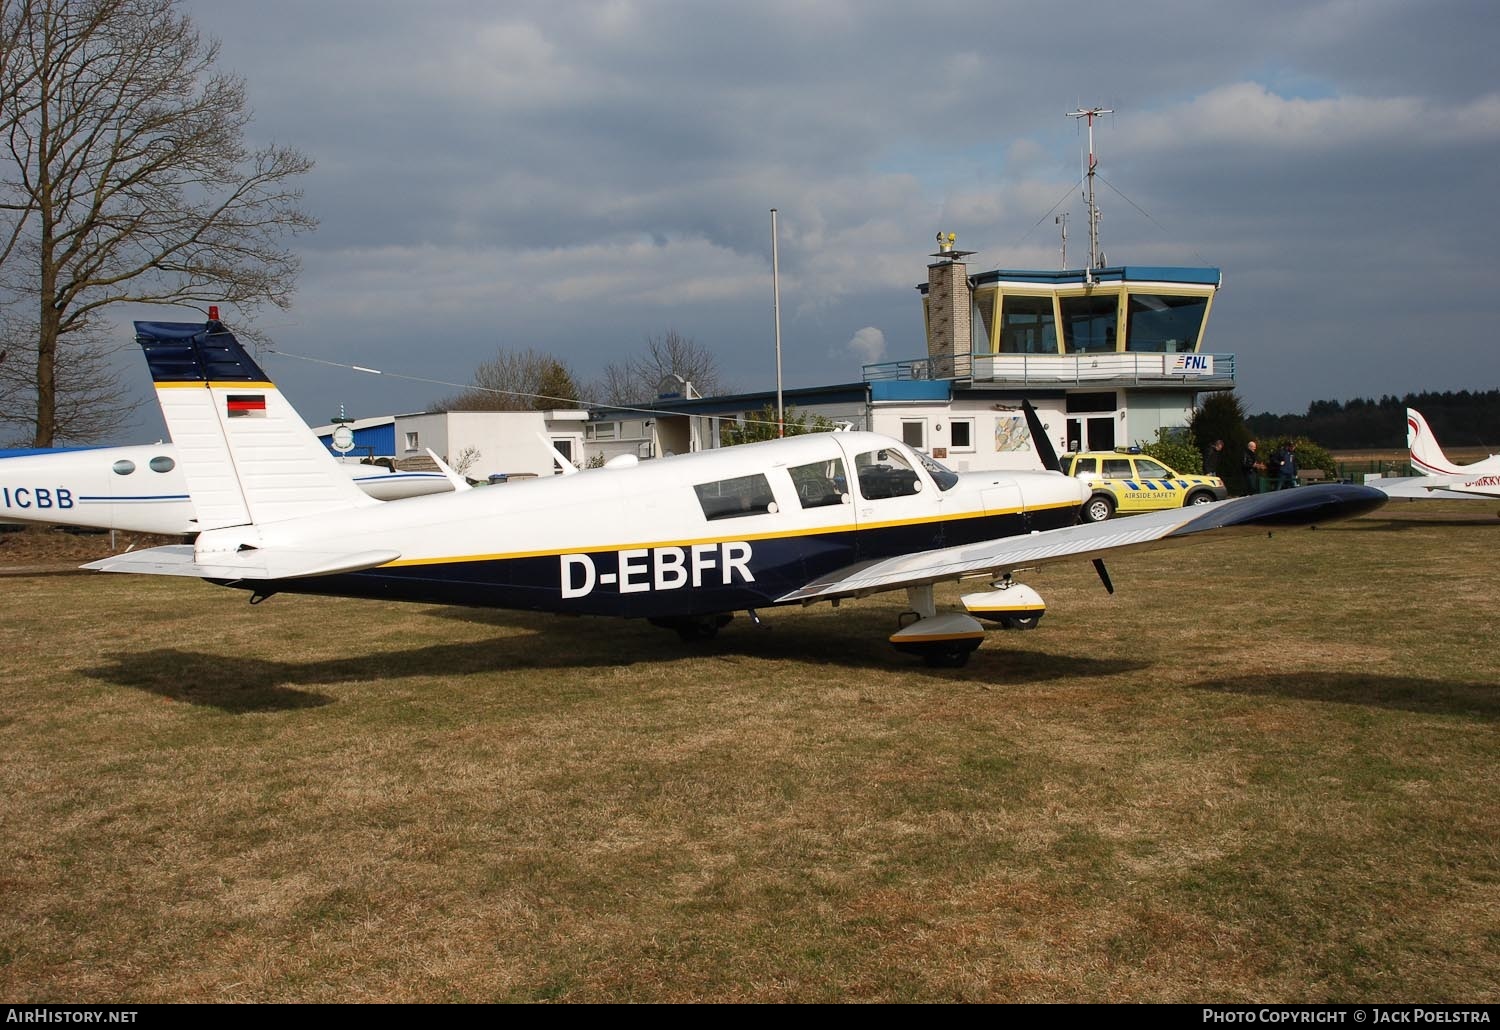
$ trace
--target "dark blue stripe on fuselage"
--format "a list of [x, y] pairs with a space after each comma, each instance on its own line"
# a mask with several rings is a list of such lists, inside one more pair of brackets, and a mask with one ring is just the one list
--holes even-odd
[[[934, 522], [718, 544], [713, 554], [688, 548], [658, 547], [635, 555], [628, 549], [387, 567], [349, 574], [261, 583], [243, 581], [227, 584], [246, 589], [273, 589], [284, 592], [623, 617], [666, 617], [734, 611], [766, 606], [807, 583], [856, 562], [1073, 525], [1078, 509], [1070, 507], [1029, 513], [960, 518]], [[731, 548], [738, 543], [751, 551], [744, 564], [754, 581], [747, 581], [738, 568], [725, 569], [737, 555]], [[581, 593], [585, 557], [595, 576], [593, 588]], [[564, 597], [564, 571], [571, 572], [569, 584], [576, 596]], [[621, 590], [622, 556], [626, 556], [625, 587]]]

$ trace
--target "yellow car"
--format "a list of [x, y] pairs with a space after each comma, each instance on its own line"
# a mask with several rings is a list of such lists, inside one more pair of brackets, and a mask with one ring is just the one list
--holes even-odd
[[1181, 475], [1149, 456], [1128, 451], [1104, 451], [1065, 455], [1061, 462], [1063, 471], [1087, 482], [1092, 492], [1082, 511], [1082, 520], [1088, 522], [1102, 522], [1117, 513], [1128, 514], [1207, 503], [1228, 497], [1222, 478], [1205, 475]]

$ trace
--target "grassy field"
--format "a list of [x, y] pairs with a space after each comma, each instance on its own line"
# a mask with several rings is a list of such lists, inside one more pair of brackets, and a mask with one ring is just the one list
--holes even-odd
[[763, 629], [739, 619], [711, 644], [691, 646], [641, 624], [280, 596], [252, 609], [241, 594], [186, 581], [121, 576], [0, 578], [0, 996], [10, 1000], [265, 1000], [1500, 1001], [1500, 657], [1495, 647], [1500, 520], [1491, 504], [1418, 503], [1335, 528], [1219, 541], [1112, 562], [1118, 595], [1106, 597], [1086, 563], [1028, 576], [1052, 607], [1036, 633], [994, 633], [966, 670], [929, 670], [887, 648], [902, 596], [767, 614]]

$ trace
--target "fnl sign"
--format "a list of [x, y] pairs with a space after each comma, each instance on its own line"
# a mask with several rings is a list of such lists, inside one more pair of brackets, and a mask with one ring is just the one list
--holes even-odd
[[1180, 354], [1175, 356], [1168, 370], [1169, 374], [1191, 376], [1213, 375], [1213, 354]]

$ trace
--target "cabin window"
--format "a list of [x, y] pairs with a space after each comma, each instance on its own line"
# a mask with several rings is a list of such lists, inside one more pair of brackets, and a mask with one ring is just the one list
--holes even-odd
[[1194, 351], [1209, 302], [1207, 296], [1130, 295], [1128, 300], [1127, 347], [1128, 351], [1178, 353]]
[[1130, 461], [1126, 459], [1104, 459], [1103, 464], [1103, 476], [1109, 478], [1132, 479], [1134, 475]]
[[136, 467], [133, 461], [126, 459], [121, 459], [113, 464], [112, 468], [113, 472], [119, 475], [125, 476], [133, 473]]
[[1003, 354], [1057, 354], [1056, 328], [1052, 296], [1007, 296], [1003, 299], [999, 339], [999, 352]]
[[1138, 477], [1144, 479], [1164, 479], [1169, 478], [1169, 472], [1165, 467], [1155, 461], [1139, 457], [1137, 461], [1137, 469]]
[[1068, 354], [1116, 351], [1118, 294], [1103, 295], [1066, 297], [1060, 299], [1063, 323], [1065, 349]]
[[913, 495], [920, 492], [922, 484], [919, 477], [901, 452], [893, 448], [860, 453], [855, 460], [857, 477], [861, 495], [868, 500]]
[[794, 467], [788, 470], [803, 509], [842, 504], [847, 497], [848, 487], [843, 460], [836, 458], [832, 460]]
[[1075, 477], [1084, 478], [1092, 478], [1098, 475], [1098, 458], [1086, 457], [1084, 458], [1079, 458], [1074, 466], [1073, 473]]
[[153, 472], [164, 473], [171, 471], [175, 466], [175, 462], [171, 457], [163, 455], [152, 458], [149, 463], [149, 467]]
[[694, 487], [705, 517], [710, 520], [732, 518], [776, 512], [777, 508], [768, 481], [763, 473], [698, 485]]

